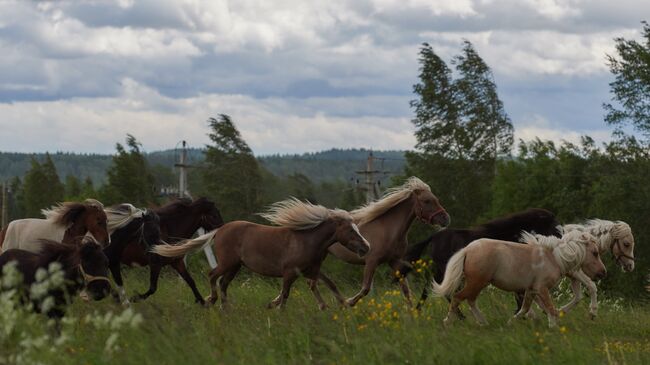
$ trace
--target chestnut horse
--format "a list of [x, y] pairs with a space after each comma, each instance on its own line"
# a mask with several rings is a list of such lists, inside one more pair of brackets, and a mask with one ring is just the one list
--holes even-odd
[[[361, 258], [340, 244], [331, 245], [329, 252], [338, 258], [352, 264], [365, 265], [361, 291], [347, 301], [349, 305], [353, 306], [363, 297], [369, 293], [376, 268], [380, 265], [386, 263], [395, 271], [401, 267], [403, 257], [406, 252], [407, 244], [407, 233], [415, 217], [428, 224], [437, 224], [441, 226], [448, 226], [450, 222], [450, 217], [431, 190], [429, 186], [417, 177], [411, 177], [401, 186], [388, 190], [381, 199], [355, 210], [350, 213], [358, 225], [362, 234], [369, 242], [372, 248], [369, 254]], [[410, 293], [408, 283], [405, 278], [400, 283], [402, 291], [409, 305], [411, 304]]]
[[[483, 238], [475, 241], [455, 254], [448, 263], [443, 282], [439, 284], [433, 280], [433, 293], [439, 296], [453, 295], [448, 314], [444, 321], [445, 325], [449, 325], [457, 314], [459, 304], [466, 298], [478, 323], [484, 326], [487, 322], [476, 305], [476, 300], [482, 289], [491, 284], [503, 290], [514, 292], [525, 291], [523, 306], [513, 318], [522, 318], [529, 310], [533, 299], [538, 300], [538, 304], [546, 311], [550, 326], [556, 326], [558, 312], [554, 306], [549, 292], [564, 275], [580, 268], [590, 277], [596, 279], [606, 276], [606, 269], [600, 258], [596, 238], [590, 234], [581, 232], [571, 232], [560, 238], [526, 234], [522, 238], [527, 244]], [[462, 290], [453, 294], [464, 280], [465, 284]]]
[[[148, 210], [148, 214], [156, 214], [159, 220], [160, 238], [163, 242], [171, 243], [192, 237], [200, 227], [209, 232], [223, 225], [223, 220], [218, 209], [213, 202], [205, 198], [199, 198], [193, 201], [189, 199], [179, 199], [171, 202], [161, 207]], [[119, 255], [122, 262], [129, 265], [136, 264], [143, 266], [149, 266], [150, 272], [150, 281], [149, 288], [145, 293], [137, 294], [131, 298], [133, 302], [143, 300], [156, 292], [160, 272], [163, 266], [171, 265], [190, 287], [197, 303], [204, 304], [204, 300], [199, 292], [193, 279], [188, 270], [182, 257], [169, 258], [158, 255], [150, 251], [153, 240], [149, 234], [143, 241], [141, 236], [131, 236], [131, 239], [125, 242]], [[145, 232], [153, 232], [148, 226], [144, 221]]]
[[4, 234], [0, 234], [2, 251], [15, 248], [37, 253], [40, 246], [39, 238], [65, 243], [74, 243], [75, 239], [90, 233], [101, 245], [106, 246], [111, 242], [107, 226], [107, 217], [100, 202], [93, 199], [87, 199], [83, 203], [71, 202], [65, 202], [51, 208], [42, 210], [45, 219], [22, 219], [13, 221], [9, 223]]
[[[598, 239], [598, 246], [601, 254], [609, 252], [624, 271], [629, 272], [634, 270], [634, 239], [631, 228], [627, 223], [620, 221], [615, 222], [611, 221], [596, 219], [587, 221], [584, 225], [573, 224], [562, 226], [565, 232], [577, 231], [590, 233]], [[572, 282], [572, 289], [574, 296], [572, 300], [559, 310], [567, 312], [575, 306], [580, 300], [582, 296], [581, 287], [581, 283], [587, 287], [591, 301], [590, 306], [590, 314], [594, 319], [597, 314], [598, 305], [597, 298], [597, 288], [594, 282], [583, 272], [579, 270], [568, 275]]]
[[36, 274], [39, 269], [43, 269], [47, 271], [51, 263], [58, 262], [61, 266], [64, 277], [63, 287], [57, 288], [49, 288], [47, 296], [54, 298], [54, 305], [45, 309], [47, 316], [57, 320], [64, 316], [66, 305], [83, 287], [93, 300], [99, 300], [103, 298], [110, 292], [110, 282], [108, 278], [108, 261], [103, 253], [100, 245], [91, 237], [83, 237], [80, 244], [67, 244], [46, 240], [40, 240], [39, 252], [35, 253], [19, 249], [9, 249], [0, 255], [0, 275], [2, 275], [4, 266], [15, 261], [17, 270], [22, 276], [23, 291], [22, 295], [24, 300], [32, 300], [36, 311], [41, 311], [41, 302], [45, 297], [30, 297], [29, 289], [32, 284], [37, 281]]
[[[219, 265], [209, 273], [211, 295], [206, 299], [210, 305], [217, 301], [216, 283], [219, 278], [222, 305], [227, 305], [227, 287], [243, 265], [255, 272], [264, 276], [283, 277], [282, 291], [267, 307], [282, 307], [288, 299], [291, 286], [298, 276], [302, 275], [310, 280], [310, 287], [321, 309], [327, 307], [317, 288], [317, 279], [322, 276], [320, 268], [332, 244], [339, 242], [350, 250], [361, 256], [369, 252], [370, 246], [361, 233], [348, 212], [341, 210], [331, 210], [319, 205], [315, 205], [292, 198], [272, 205], [269, 211], [261, 215], [277, 226], [267, 226], [244, 221], [229, 222], [218, 229], [200, 237], [175, 246], [157, 245], [153, 251], [158, 254], [169, 257], [183, 257], [189, 252], [199, 249], [211, 241]], [[341, 303], [345, 301], [332, 281], [324, 279], [329, 288], [333, 291]]]

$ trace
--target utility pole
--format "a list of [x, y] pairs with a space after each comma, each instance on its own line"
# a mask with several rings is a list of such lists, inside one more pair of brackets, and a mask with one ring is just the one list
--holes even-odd
[[[360, 187], [361, 190], [365, 191], [366, 197], [366, 202], [369, 203], [379, 198], [379, 192], [378, 185], [379, 181], [375, 181], [376, 176], [382, 174], [387, 174], [390, 172], [383, 170], [383, 161], [386, 159], [374, 157], [372, 150], [370, 151], [367, 159], [366, 166], [366, 170], [360, 170], [355, 172], [358, 174], [364, 176], [364, 181], [363, 186]], [[380, 170], [375, 169], [374, 164], [375, 160], [381, 160], [382, 164], [382, 169]]]
[[8, 220], [7, 213], [8, 209], [7, 194], [7, 185], [6, 181], [3, 181], [2, 188], [2, 208], [1, 215], [2, 213], [2, 218], [0, 222], [0, 228], [3, 228], [7, 226]]

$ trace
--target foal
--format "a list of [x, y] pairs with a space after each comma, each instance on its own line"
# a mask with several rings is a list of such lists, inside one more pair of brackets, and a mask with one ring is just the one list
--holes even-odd
[[468, 300], [471, 310], [480, 325], [488, 324], [476, 304], [476, 299], [483, 288], [491, 284], [503, 290], [512, 292], [525, 291], [524, 303], [514, 318], [519, 318], [528, 312], [533, 299], [538, 296], [540, 304], [547, 314], [550, 326], [556, 326], [558, 313], [552, 302], [549, 290], [555, 286], [564, 275], [579, 268], [592, 278], [599, 279], [606, 275], [605, 267], [601, 260], [595, 238], [588, 233], [570, 232], [562, 238], [524, 235], [527, 245], [522, 245], [518, 243], [491, 239], [480, 239], [473, 242], [452, 257], [446, 269], [444, 281], [440, 284], [433, 282], [433, 291], [436, 295], [445, 296], [453, 294], [460, 285], [464, 276], [465, 284], [461, 291], [453, 295], [448, 314], [444, 321], [445, 325], [450, 324], [456, 315], [459, 304], [464, 300]]
[[274, 227], [243, 221], [229, 222], [218, 229], [200, 237], [175, 246], [167, 245], [158, 245], [152, 250], [157, 254], [168, 257], [179, 257], [199, 248], [212, 241], [212, 246], [219, 265], [209, 273], [211, 295], [205, 300], [212, 305], [217, 299], [216, 283], [219, 278], [222, 306], [227, 303], [227, 287], [243, 265], [260, 275], [284, 278], [281, 293], [267, 307], [284, 306], [289, 296], [290, 287], [300, 274], [311, 280], [310, 287], [321, 309], [327, 307], [317, 288], [317, 279], [322, 279], [343, 305], [344, 300], [335, 285], [320, 273], [320, 268], [328, 253], [328, 248], [337, 241], [360, 256], [367, 254], [371, 246], [360, 233], [350, 214], [342, 210], [331, 210], [319, 205], [313, 205], [293, 198], [273, 204], [269, 211], [260, 215], [278, 226]]

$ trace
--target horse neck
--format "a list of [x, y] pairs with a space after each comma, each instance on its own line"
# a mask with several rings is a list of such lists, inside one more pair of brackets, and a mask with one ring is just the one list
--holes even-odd
[[[579, 268], [584, 260], [584, 251], [582, 255], [577, 252], [581, 250], [578, 243], [574, 242], [566, 242], [562, 244], [565, 248], [564, 250], [559, 246], [552, 248], [552, 253], [555, 259], [556, 265], [557, 263], [559, 267], [562, 275], [574, 271]], [[566, 252], [569, 250], [566, 248], [570, 248], [571, 252]]]
[[415, 218], [414, 207], [414, 203], [412, 197], [409, 197], [391, 208], [379, 217], [368, 224], [376, 223], [380, 229], [386, 230], [385, 235], [391, 241], [398, 238], [406, 236], [411, 225]]
[[158, 213], [160, 220], [160, 224], [161, 232], [166, 235], [173, 238], [188, 238], [200, 228], [200, 218], [194, 207], [185, 208], [184, 206], [179, 209], [187, 209], [187, 212], [180, 212], [178, 211], [166, 213]]
[[598, 244], [598, 248], [600, 253], [604, 253], [609, 252], [613, 240], [612, 231], [614, 227], [614, 223], [610, 222], [609, 223], [593, 226], [589, 228], [588, 232], [597, 238]]
[[303, 233], [308, 234], [308, 239], [307, 244], [317, 247], [319, 251], [326, 251], [330, 246], [336, 242], [335, 234], [337, 227], [335, 223], [331, 220], [327, 220], [322, 223], [316, 227]]

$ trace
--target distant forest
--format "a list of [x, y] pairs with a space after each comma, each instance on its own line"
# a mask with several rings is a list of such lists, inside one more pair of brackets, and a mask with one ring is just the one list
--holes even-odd
[[[313, 182], [318, 183], [335, 180], [340, 181], [354, 182], [359, 176], [354, 172], [365, 168], [369, 151], [364, 149], [332, 149], [326, 151], [310, 153], [287, 155], [275, 155], [261, 156], [257, 158], [261, 165], [274, 175], [283, 178], [296, 173], [304, 174]], [[58, 152], [50, 154], [60, 178], [63, 180], [69, 175], [82, 179], [90, 177], [96, 186], [102, 186], [106, 181], [107, 177], [106, 173], [111, 165], [113, 155], [64, 153]], [[45, 153], [22, 153], [0, 152], [0, 181], [6, 181], [16, 176], [22, 178], [29, 169], [31, 157], [41, 162], [45, 157]], [[403, 173], [405, 164], [404, 151], [373, 151], [374, 156], [382, 159], [376, 160], [374, 168], [385, 172], [378, 176], [384, 181], [391, 176]], [[157, 180], [172, 183], [169, 179], [169, 173], [173, 171], [173, 165], [178, 161], [180, 150], [168, 150], [146, 153], [145, 156], [155, 175], [166, 175]], [[204, 153], [202, 149], [188, 149], [188, 163], [200, 167], [204, 160]]]

